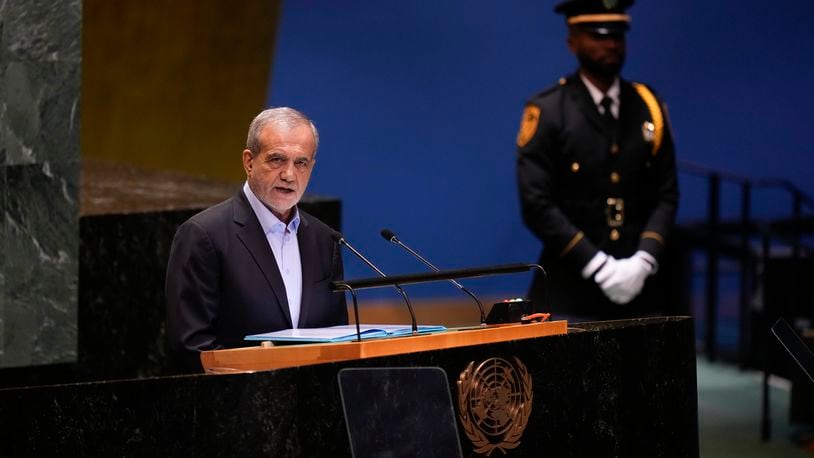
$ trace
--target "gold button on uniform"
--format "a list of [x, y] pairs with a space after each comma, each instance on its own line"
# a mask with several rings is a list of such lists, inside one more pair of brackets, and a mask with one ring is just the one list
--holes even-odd
[[610, 240], [615, 241], [619, 240], [620, 236], [620, 234], [618, 230], [616, 229], [612, 229], [610, 232]]
[[620, 152], [620, 148], [618, 144], [613, 144], [610, 148], [610, 153], [613, 155], [615, 155], [619, 153]]
[[616, 172], [612, 172], [610, 175], [610, 179], [611, 183], [616, 184], [618, 184], [620, 181], [620, 175]]
[[575, 173], [579, 171], [580, 167], [579, 163], [575, 162], [574, 161], [571, 165], [571, 168], [572, 172], [576, 172]]

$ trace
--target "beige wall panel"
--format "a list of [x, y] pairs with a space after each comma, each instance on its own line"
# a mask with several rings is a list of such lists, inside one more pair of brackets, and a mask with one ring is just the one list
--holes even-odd
[[235, 180], [243, 177], [240, 159], [249, 122], [264, 107], [267, 91], [281, 2], [272, 0], [178, 0], [168, 1], [146, 0], [83, 0], [83, 47], [81, 148], [83, 157], [111, 160], [158, 169], [170, 169], [214, 178]]

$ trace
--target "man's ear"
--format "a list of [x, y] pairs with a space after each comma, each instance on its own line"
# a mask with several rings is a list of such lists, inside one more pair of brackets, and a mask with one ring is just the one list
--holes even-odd
[[573, 32], [569, 32], [566, 42], [569, 50], [572, 54], [576, 54], [576, 40]]
[[253, 156], [250, 150], [244, 149], [242, 153], [242, 160], [245, 172], [248, 178], [251, 175], [253, 164]]

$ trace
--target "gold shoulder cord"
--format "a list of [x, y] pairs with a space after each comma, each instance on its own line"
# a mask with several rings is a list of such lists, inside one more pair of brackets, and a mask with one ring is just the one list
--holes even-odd
[[634, 82], [633, 85], [636, 90], [647, 106], [651, 116], [654, 127], [654, 136], [652, 144], [652, 154], [655, 156], [658, 152], [663, 139], [664, 127], [664, 118], [659, 104], [653, 93], [643, 84]]

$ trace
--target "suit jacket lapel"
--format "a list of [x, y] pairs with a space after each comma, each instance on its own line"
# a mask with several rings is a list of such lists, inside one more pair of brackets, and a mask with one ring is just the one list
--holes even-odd
[[301, 220], [297, 233], [300, 254], [302, 274], [302, 285], [301, 302], [299, 323], [301, 328], [307, 325], [310, 312], [315, 305], [311, 303], [312, 297], [311, 293], [313, 289], [314, 284], [321, 280], [320, 275], [321, 270], [319, 263], [320, 258], [317, 251], [316, 234], [311, 226], [307, 215], [301, 211], [299, 212]]
[[266, 279], [277, 300], [277, 303], [286, 319], [289, 327], [292, 327], [290, 312], [284, 283], [270, 246], [259, 222], [242, 190], [241, 189], [233, 200], [234, 216], [234, 221], [238, 227], [236, 234], [254, 260]]

